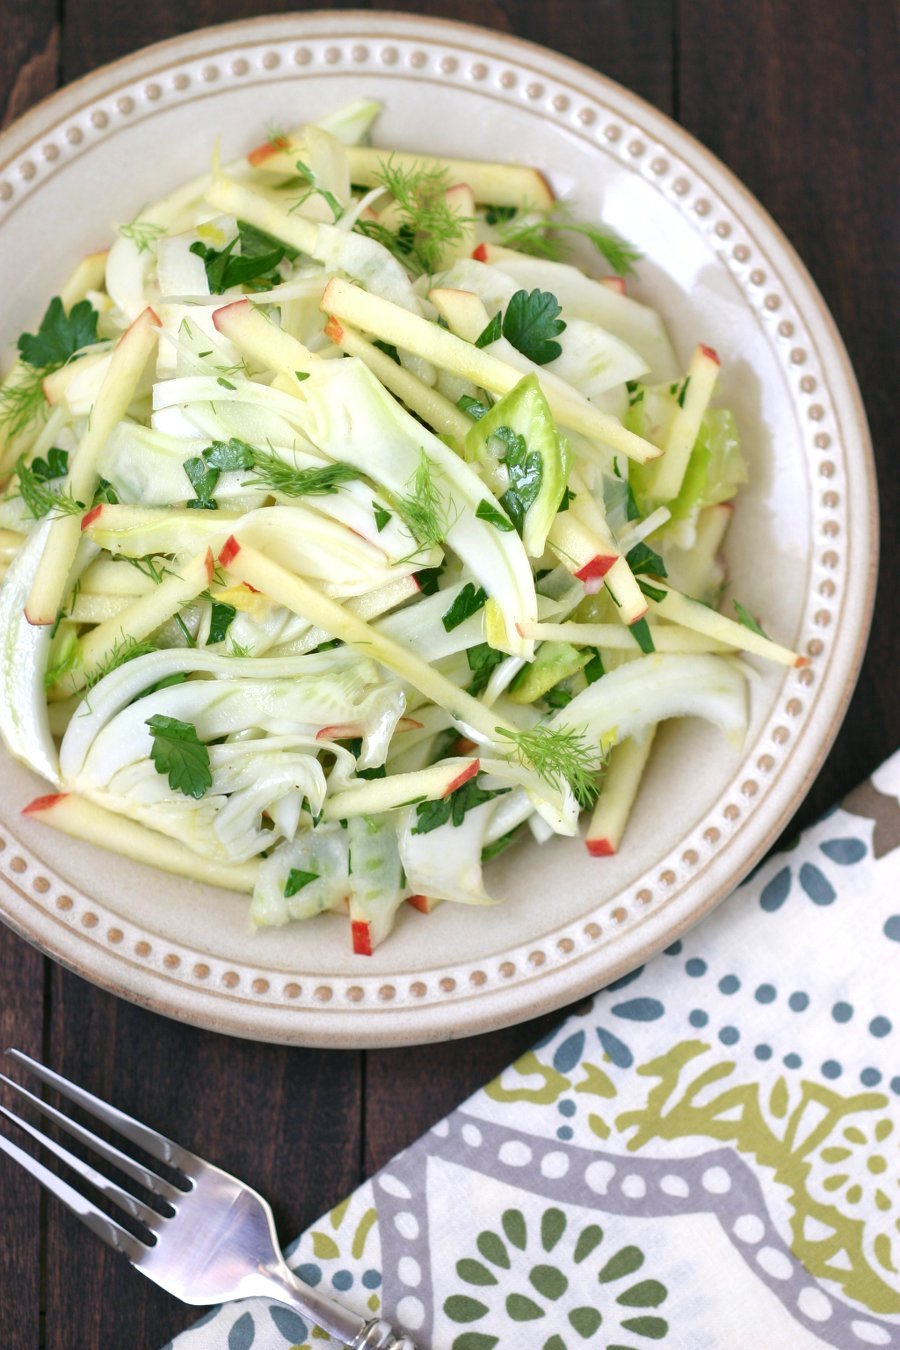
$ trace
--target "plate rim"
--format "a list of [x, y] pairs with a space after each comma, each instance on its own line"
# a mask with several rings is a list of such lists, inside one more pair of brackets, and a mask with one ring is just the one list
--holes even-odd
[[[738, 866], [723, 867], [721, 854], [709, 860], [713, 874], [722, 872], [704, 898], [663, 922], [663, 933], [647, 941], [646, 933], [685, 889], [635, 923], [615, 942], [614, 960], [605, 945], [583, 950], [572, 960], [535, 971], [524, 979], [425, 1003], [400, 1004], [391, 997], [333, 1008], [330, 996], [315, 1004], [272, 1005], [261, 996], [206, 984], [193, 988], [173, 973], [142, 965], [111, 948], [111, 970], [97, 969], [83, 949], [88, 936], [52, 914], [36, 895], [28, 894], [19, 881], [49, 871], [16, 839], [24, 868], [3, 869], [4, 886], [37, 914], [29, 926], [9, 904], [0, 886], [0, 917], [24, 938], [79, 975], [113, 993], [167, 1016], [225, 1033], [284, 1043], [358, 1048], [420, 1043], [491, 1030], [562, 1006], [621, 976], [704, 918], [755, 865], [783, 829], [823, 764], [853, 693], [865, 649], [874, 606], [878, 542], [877, 494], [872, 446], [859, 389], [843, 341], [815, 282], [776, 222], [736, 175], [686, 129], [616, 82], [569, 57], [530, 41], [459, 21], [385, 11], [314, 11], [297, 14], [261, 16], [208, 26], [149, 45], [87, 73], [34, 106], [0, 136], [0, 173], [60, 121], [116, 92], [115, 76], [126, 71], [128, 84], [171, 69], [179, 60], [197, 60], [216, 52], [266, 41], [369, 38], [377, 25], [379, 38], [438, 44], [450, 33], [468, 53], [500, 45], [511, 64], [559, 68], [598, 102], [617, 105], [644, 130], [667, 136], [731, 207], [736, 202], [766, 234], [767, 257], [777, 248], [779, 277], [792, 273], [791, 300], [812, 302], [812, 318], [823, 327], [821, 363], [836, 362], [828, 382], [845, 452], [863, 465], [863, 486], [843, 509], [853, 517], [857, 538], [848, 555], [841, 601], [845, 611], [855, 591], [857, 618], [853, 648], [834, 642], [820, 684], [828, 684], [830, 721], [825, 733], [811, 749], [807, 722], [802, 778]], [[440, 975], [441, 966], [408, 977]], [[134, 983], [121, 983], [129, 971], [139, 976]], [[786, 673], [776, 696], [780, 700], [788, 677]]]

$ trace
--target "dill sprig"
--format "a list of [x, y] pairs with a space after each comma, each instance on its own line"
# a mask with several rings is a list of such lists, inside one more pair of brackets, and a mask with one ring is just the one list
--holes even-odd
[[438, 268], [445, 246], [461, 239], [466, 225], [472, 220], [453, 209], [446, 199], [447, 171], [418, 164], [403, 169], [389, 158], [380, 163], [376, 179], [393, 197], [400, 219], [399, 229], [393, 230], [380, 223], [357, 221], [357, 230], [378, 240], [406, 265], [424, 273], [432, 273]]
[[230, 646], [225, 650], [223, 654], [229, 657], [244, 659], [252, 656], [252, 649], [250, 645], [240, 643], [236, 641], [232, 640]]
[[165, 575], [170, 574], [170, 569], [159, 560], [150, 555], [135, 557], [123, 554], [111, 554], [111, 560], [115, 562], [124, 562], [135, 568], [138, 572], [152, 580], [157, 585], [161, 583]]
[[567, 252], [565, 239], [559, 236], [567, 233], [586, 237], [617, 275], [623, 276], [632, 272], [635, 264], [643, 255], [619, 235], [610, 230], [571, 219], [571, 208], [566, 201], [557, 201], [548, 211], [537, 216], [530, 214], [520, 222], [512, 221], [500, 232], [500, 243], [505, 247], [553, 261], [559, 261], [565, 258]]
[[396, 499], [397, 509], [420, 546], [430, 548], [442, 542], [451, 528], [450, 507], [435, 483], [431, 465], [423, 448], [417, 467], [408, 485], [411, 489], [409, 493]]
[[345, 210], [334, 194], [329, 190], [322, 186], [315, 172], [303, 160], [297, 159], [296, 168], [301, 175], [308, 180], [310, 187], [290, 209], [290, 213], [294, 212], [312, 196], [317, 195], [321, 197], [331, 211], [335, 222], [339, 221]]
[[47, 691], [62, 680], [64, 676], [77, 670], [81, 663], [82, 658], [81, 647], [77, 637], [73, 631], [69, 633], [55, 659], [47, 668], [44, 675], [44, 687]]
[[155, 643], [149, 640], [140, 641], [132, 636], [123, 634], [121, 638], [117, 640], [106, 659], [96, 671], [87, 676], [85, 684], [89, 693], [97, 683], [122, 665], [139, 657], [156, 652], [158, 649]]
[[46, 481], [41, 480], [32, 468], [26, 465], [24, 453], [17, 461], [15, 473], [18, 479], [18, 494], [26, 507], [36, 520], [48, 515], [57, 516], [83, 514], [86, 509], [85, 504], [75, 499], [70, 490], [66, 492], [55, 491]]
[[43, 369], [23, 364], [0, 390], [0, 426], [10, 441], [26, 429], [38, 414], [47, 412], [47, 405], [43, 388], [43, 380], [47, 372]]
[[531, 769], [558, 791], [567, 782], [581, 807], [589, 807], [598, 795], [597, 774], [601, 766], [599, 753], [588, 744], [582, 733], [574, 728], [556, 727], [544, 724], [513, 732], [497, 726], [497, 734], [513, 742], [512, 759], [527, 768]]
[[137, 249], [138, 253], [149, 251], [154, 243], [166, 233], [165, 228], [148, 221], [142, 221], [135, 217], [132, 221], [120, 226], [117, 231], [121, 236], [131, 241]]
[[252, 469], [253, 477], [243, 482], [242, 486], [262, 486], [286, 496], [297, 497], [313, 495], [329, 495], [335, 493], [341, 484], [359, 479], [361, 475], [355, 467], [341, 461], [318, 468], [300, 469], [281, 459], [278, 455], [252, 449]]

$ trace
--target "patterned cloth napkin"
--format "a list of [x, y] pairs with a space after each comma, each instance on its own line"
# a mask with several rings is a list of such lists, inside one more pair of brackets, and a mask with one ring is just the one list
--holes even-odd
[[[899, 754], [784, 853], [771, 857], [706, 922], [643, 968], [616, 982], [365, 1184], [300, 1238], [289, 1254], [298, 1275], [364, 1313], [381, 1312], [428, 1350], [694, 1350], [800, 1350], [900, 1345], [900, 758]], [[258, 1299], [216, 1310], [176, 1339], [177, 1350], [322, 1349], [330, 1340], [286, 1308]]]

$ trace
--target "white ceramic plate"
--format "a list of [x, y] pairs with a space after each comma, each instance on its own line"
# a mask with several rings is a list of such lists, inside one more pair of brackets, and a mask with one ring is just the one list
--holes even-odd
[[246, 21], [180, 37], [98, 71], [46, 101], [0, 138], [0, 292], [4, 297], [2, 336], [8, 343], [37, 320], [49, 294], [81, 256], [110, 238], [110, 226], [203, 168], [217, 134], [226, 160], [260, 141], [266, 122], [295, 125], [362, 95], [384, 101], [375, 139], [382, 145], [536, 163], [587, 218], [600, 216], [645, 253], [634, 293], [661, 309], [685, 361], [697, 339], [713, 345], [723, 357], [722, 395], [737, 415], [752, 472], [727, 542], [734, 590], [781, 640], [814, 658], [803, 670], [767, 669], [752, 689], [752, 723], [740, 753], [703, 723], [673, 723], [662, 729], [622, 853], [614, 859], [591, 860], [578, 840], [523, 846], [497, 862], [493, 888], [510, 896], [507, 905], [484, 911], [444, 904], [432, 916], [403, 912], [394, 935], [369, 960], [351, 955], [346, 921], [330, 916], [277, 931], [251, 932], [245, 901], [119, 859], [22, 819], [18, 811], [43, 785], [6, 756], [0, 760], [0, 915], [21, 934], [86, 978], [163, 1013], [222, 1031], [266, 1040], [349, 1047], [410, 1043], [468, 1035], [550, 1010], [601, 986], [648, 957], [702, 917], [740, 880], [788, 820], [826, 754], [852, 689], [868, 631], [876, 556], [874, 477], [864, 414], [844, 349], [812, 281], [772, 221], [726, 169], [670, 121], [607, 79], [543, 49], [467, 26], [408, 16], [344, 12]]

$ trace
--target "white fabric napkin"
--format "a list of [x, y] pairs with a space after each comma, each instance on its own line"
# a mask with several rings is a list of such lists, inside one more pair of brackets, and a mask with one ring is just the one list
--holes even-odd
[[[324, 1217], [295, 1243], [289, 1258], [301, 1277], [365, 1314], [382, 1313], [427, 1350], [651, 1350], [799, 1350], [900, 1345], [900, 753], [789, 849], [769, 859], [704, 923], [649, 964], [616, 982]], [[171, 1343], [180, 1350], [314, 1349], [331, 1341], [285, 1307], [257, 1299], [211, 1312]]]

